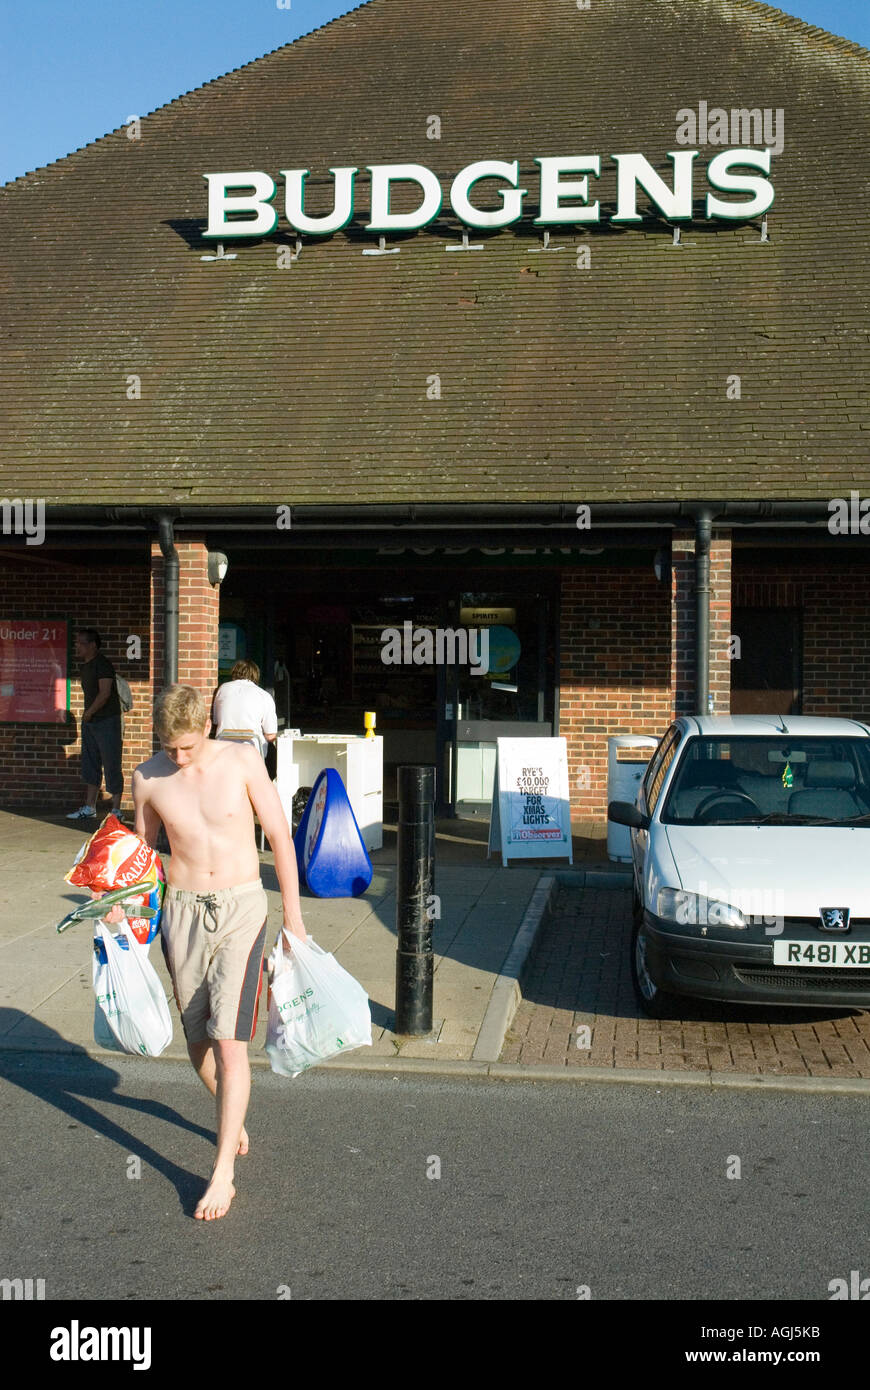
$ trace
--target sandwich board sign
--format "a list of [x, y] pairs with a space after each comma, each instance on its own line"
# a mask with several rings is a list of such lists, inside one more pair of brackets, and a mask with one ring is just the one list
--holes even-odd
[[488, 855], [500, 849], [504, 866], [510, 858], [567, 857], [569, 864], [573, 864], [567, 752], [566, 738], [498, 738], [488, 849]]

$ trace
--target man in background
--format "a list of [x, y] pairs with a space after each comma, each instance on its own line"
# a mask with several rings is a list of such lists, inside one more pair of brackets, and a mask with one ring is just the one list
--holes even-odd
[[82, 758], [82, 778], [86, 787], [86, 802], [66, 817], [73, 820], [95, 819], [97, 800], [101, 783], [104, 777], [107, 792], [112, 798], [112, 811], [119, 814], [123, 789], [121, 706], [117, 690], [113, 664], [101, 653], [102, 641], [100, 633], [95, 629], [88, 627], [76, 630], [76, 655], [81, 664], [80, 677], [85, 707], [81, 718]]
[[235, 662], [230, 672], [230, 680], [219, 686], [213, 698], [212, 721], [216, 731], [215, 738], [236, 741], [248, 741], [254, 744], [265, 758], [268, 744], [276, 741], [278, 728], [276, 708], [273, 697], [259, 686], [260, 670], [254, 661], [242, 659]]

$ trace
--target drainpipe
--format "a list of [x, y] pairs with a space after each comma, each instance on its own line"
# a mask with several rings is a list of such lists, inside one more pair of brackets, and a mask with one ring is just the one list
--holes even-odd
[[158, 532], [160, 548], [165, 561], [164, 574], [164, 658], [163, 681], [164, 686], [176, 683], [178, 675], [179, 595], [179, 558], [174, 542], [173, 518], [165, 513], [158, 516]]
[[696, 714], [708, 714], [709, 680], [710, 596], [710, 551], [712, 524], [712, 509], [703, 506], [696, 514], [695, 543], [696, 593]]

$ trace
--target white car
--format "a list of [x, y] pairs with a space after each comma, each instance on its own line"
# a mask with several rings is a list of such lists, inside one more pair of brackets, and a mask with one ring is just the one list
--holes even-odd
[[632, 974], [636, 993], [645, 1012], [656, 1017], [667, 1011], [671, 994], [756, 1004], [870, 1008], [870, 724], [848, 718], [772, 716], [683, 716], [669, 727], [648, 764], [635, 804], [613, 801], [608, 818], [631, 827], [633, 874]]

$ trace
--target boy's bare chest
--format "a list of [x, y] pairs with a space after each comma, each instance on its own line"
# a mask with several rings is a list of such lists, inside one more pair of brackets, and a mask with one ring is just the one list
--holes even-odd
[[244, 783], [225, 766], [213, 765], [194, 774], [179, 773], [168, 779], [153, 798], [155, 808], [165, 819], [178, 823], [198, 820], [213, 824], [219, 824], [242, 814], [250, 808]]

